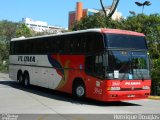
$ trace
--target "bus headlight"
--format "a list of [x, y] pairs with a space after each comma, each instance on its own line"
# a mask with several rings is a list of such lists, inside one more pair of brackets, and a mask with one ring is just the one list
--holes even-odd
[[151, 88], [149, 86], [143, 86], [143, 88], [141, 89], [148, 90]]
[[108, 87], [107, 90], [116, 91], [120, 90], [120, 87]]

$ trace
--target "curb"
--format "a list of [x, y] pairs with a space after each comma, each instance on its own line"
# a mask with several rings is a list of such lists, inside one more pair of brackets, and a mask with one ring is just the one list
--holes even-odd
[[156, 100], [160, 100], [160, 96], [149, 96], [148, 99]]

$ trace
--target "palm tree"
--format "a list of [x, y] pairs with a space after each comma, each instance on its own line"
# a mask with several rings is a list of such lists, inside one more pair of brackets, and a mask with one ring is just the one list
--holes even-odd
[[141, 7], [142, 5], [142, 13], [143, 15], [144, 6], [150, 6], [151, 4], [151, 2], [150, 1], [146, 1], [143, 3], [139, 2], [135, 2], [136, 5]]
[[[113, 0], [112, 5], [110, 11], [108, 15], [109, 18], [111, 18], [115, 11], [117, 7], [120, 0]], [[104, 6], [102, 0], [100, 0], [100, 3], [103, 11], [105, 15], [106, 18], [107, 16], [107, 14]]]

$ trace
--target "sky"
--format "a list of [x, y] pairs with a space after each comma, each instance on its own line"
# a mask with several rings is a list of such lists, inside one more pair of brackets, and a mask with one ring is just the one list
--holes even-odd
[[[15, 22], [18, 22], [22, 20], [22, 18], [26, 18], [27, 17], [32, 19], [35, 20], [43, 21], [48, 23], [48, 25], [52, 25], [59, 26], [66, 28], [68, 27], [68, 15], [69, 11], [74, 11], [76, 8], [76, 2], [79, 1], [83, 2], [83, 8], [96, 9], [101, 9], [101, 6], [99, 0], [0, 0], [0, 20], [7, 20]], [[139, 7], [135, 5], [135, 2], [138, 1], [143, 3], [146, 0], [120, 0], [117, 10], [122, 13], [123, 17], [126, 17], [130, 15], [129, 11], [134, 11], [137, 13], [141, 13], [142, 11], [142, 7]], [[151, 0], [149, 1], [153, 4], [150, 6], [146, 6], [144, 9], [144, 13], [147, 14], [159, 13], [160, 15], [160, 0]], [[111, 5], [113, 0], [103, 0], [105, 6], [107, 6]]]

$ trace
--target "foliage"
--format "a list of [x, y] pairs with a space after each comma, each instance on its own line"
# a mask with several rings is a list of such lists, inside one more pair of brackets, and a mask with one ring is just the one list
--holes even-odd
[[16, 37], [15, 32], [16, 32], [17, 24], [18, 23], [15, 23], [5, 20], [1, 21], [0, 22], [0, 36], [1, 40], [0, 38], [1, 42], [2, 42], [2, 41], [6, 43], [6, 44], [10, 44], [9, 43], [11, 39], [11, 38]]
[[119, 21], [115, 21], [98, 13], [96, 14], [95, 14], [92, 16], [86, 16], [81, 19], [81, 21], [76, 22], [78, 21], [76, 21], [72, 29], [73, 30], [80, 30], [94, 28], [121, 28], [122, 25], [123, 27], [122, 22], [124, 20]]
[[[160, 58], [158, 59], [154, 59], [153, 62], [152, 75], [151, 73], [152, 79], [152, 88], [156, 88], [157, 89], [152, 89], [152, 94], [156, 95], [158, 91], [157, 90], [159, 84], [160, 86]], [[160, 91], [159, 90], [159, 92], [160, 92]]]
[[11, 22], [12, 21], [2, 20], [4, 21], [0, 21], [0, 71], [7, 72], [8, 68], [9, 51], [9, 44], [11, 39], [14, 38], [21, 36], [27, 36], [25, 37], [31, 36], [31, 32], [29, 28], [28, 28], [23, 24]]
[[31, 37], [32, 35], [32, 31], [24, 24], [19, 24], [17, 29], [16, 32], [16, 36], [19, 37], [23, 36], [26, 37]]
[[81, 19], [82, 20], [78, 22], [76, 21], [74, 26], [73, 26], [72, 30], [79, 30], [93, 28], [101, 27], [105, 27], [105, 17], [100, 15], [101, 14], [96, 14], [92, 16], [86, 16]]

